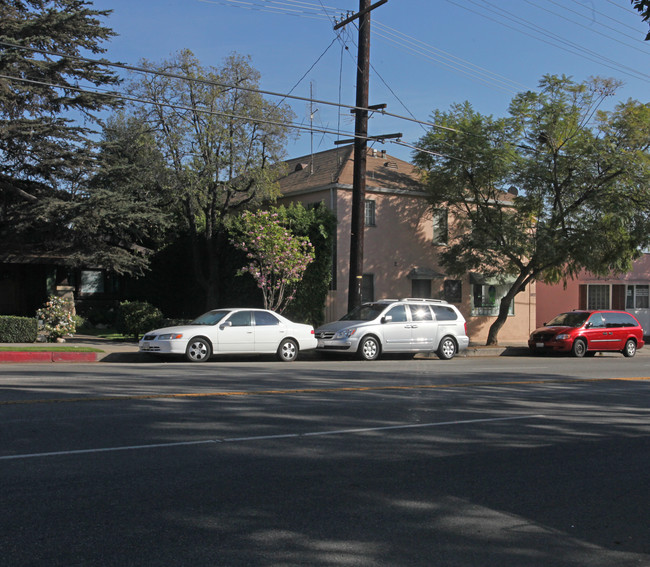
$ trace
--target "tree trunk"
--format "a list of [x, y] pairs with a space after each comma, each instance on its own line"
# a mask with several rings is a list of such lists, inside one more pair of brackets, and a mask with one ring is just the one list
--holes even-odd
[[510, 307], [516, 295], [522, 291], [525, 287], [524, 282], [526, 277], [524, 274], [520, 274], [506, 294], [501, 300], [498, 315], [495, 321], [490, 327], [486, 343], [487, 346], [491, 346], [498, 345], [498, 334], [501, 329], [507, 320]]

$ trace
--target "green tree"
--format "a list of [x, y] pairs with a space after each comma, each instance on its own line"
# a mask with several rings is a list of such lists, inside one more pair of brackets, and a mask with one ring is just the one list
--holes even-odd
[[139, 98], [153, 102], [134, 109], [135, 116], [149, 128], [164, 159], [168, 173], [166, 193], [173, 196], [172, 206], [183, 227], [190, 234], [192, 264], [195, 279], [205, 294], [205, 308], [217, 307], [220, 296], [220, 264], [228, 243], [225, 221], [232, 214], [276, 196], [279, 165], [288, 134], [288, 124], [292, 116], [287, 107], [266, 101], [257, 91], [260, 77], [247, 58], [234, 54], [227, 58], [221, 68], [203, 68], [190, 51], [184, 50], [170, 60], [157, 64], [145, 61], [141, 65], [156, 73], [133, 80], [129, 90]]
[[[89, 200], [88, 184], [96, 165], [96, 147], [92, 140], [98, 128], [100, 113], [120, 104], [103, 94], [91, 92], [98, 87], [110, 87], [119, 84], [119, 78], [104, 65], [78, 57], [102, 53], [101, 43], [116, 35], [99, 21], [111, 12], [91, 10], [91, 3], [81, 0], [6, 0], [0, 4], [0, 135], [0, 248], [29, 250], [34, 248], [81, 261], [96, 263], [103, 260], [111, 266], [111, 248], [122, 259], [115, 262], [119, 269], [127, 271], [132, 267], [128, 256], [134, 251], [129, 242], [118, 236], [108, 236], [103, 229], [93, 231], [93, 224], [80, 222], [87, 212], [96, 208]], [[136, 252], [133, 259], [137, 267], [140, 263], [140, 255]], [[102, 251], [95, 255], [99, 245]]]
[[297, 288], [294, 299], [284, 313], [291, 319], [307, 322], [316, 327], [324, 323], [324, 308], [331, 285], [333, 269], [332, 265], [333, 257], [334, 236], [337, 222], [336, 217], [327, 207], [322, 204], [307, 209], [299, 203], [291, 203], [288, 207], [280, 206], [275, 209], [282, 223], [289, 228], [294, 235], [307, 237], [312, 244], [315, 255], [314, 261], [309, 264]]
[[449, 112], [435, 111], [432, 121], [441, 127], [434, 128], [420, 140], [421, 151], [415, 155], [415, 161], [423, 170], [431, 201], [434, 206], [446, 205], [458, 220], [450, 244], [440, 256], [441, 263], [452, 274], [458, 275], [475, 270], [488, 277], [513, 280], [500, 303], [498, 316], [490, 328], [486, 344], [496, 344], [499, 331], [505, 322], [514, 297], [535, 280], [557, 282], [575, 275], [583, 268], [597, 274], [627, 271], [650, 239], [650, 105], [631, 100], [618, 104], [613, 112], [598, 110], [604, 99], [614, 94], [618, 85], [613, 81], [597, 79], [578, 84], [566, 77], [544, 76], [539, 91], [518, 94], [511, 103], [508, 118], [495, 119], [475, 112], [469, 103], [453, 106]]
[[262, 210], [257, 212], [246, 211], [232, 223], [234, 235], [232, 243], [246, 254], [247, 264], [239, 270], [239, 275], [247, 273], [254, 278], [263, 295], [264, 308], [282, 313], [289, 303], [295, 299], [295, 291], [307, 267], [315, 259], [312, 245], [308, 238], [296, 236], [284, 225], [277, 212]]

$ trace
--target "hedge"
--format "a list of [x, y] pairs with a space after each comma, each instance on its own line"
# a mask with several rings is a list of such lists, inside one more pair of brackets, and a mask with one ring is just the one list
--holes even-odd
[[0, 343], [32, 343], [36, 342], [38, 331], [38, 322], [36, 318], [21, 317], [13, 316], [0, 316]]

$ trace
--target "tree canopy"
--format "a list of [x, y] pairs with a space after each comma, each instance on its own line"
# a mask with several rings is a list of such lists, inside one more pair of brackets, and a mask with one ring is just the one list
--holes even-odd
[[111, 13], [92, 9], [92, 3], [80, 0], [9, 0], [0, 4], [0, 251], [52, 258], [58, 263], [102, 267], [120, 273], [142, 273], [148, 261], [142, 247], [151, 238], [152, 232], [143, 219], [150, 215], [143, 203], [111, 194], [94, 179], [98, 169], [98, 136], [102, 126], [100, 118], [104, 112], [117, 109], [121, 102], [97, 90], [118, 86], [120, 79], [109, 67], [93, 57], [104, 52], [102, 43], [116, 34], [100, 22]]
[[258, 91], [260, 76], [246, 57], [234, 54], [226, 58], [222, 67], [204, 68], [189, 50], [183, 50], [168, 60], [157, 63], [143, 61], [142, 66], [152, 71], [150, 75], [136, 77], [130, 84], [130, 91], [137, 99], [151, 101], [133, 109], [132, 114], [151, 134], [166, 166], [165, 193], [170, 196], [170, 207], [174, 212], [178, 227], [182, 227], [190, 234], [194, 276], [206, 296], [206, 308], [216, 307], [219, 300], [219, 275], [220, 257], [228, 242], [224, 221], [233, 213], [262, 202], [274, 199], [277, 193], [278, 164], [283, 154], [292, 115], [288, 107], [266, 101]]
[[650, 105], [631, 100], [620, 103], [611, 112], [599, 109], [604, 100], [614, 95], [618, 86], [615, 81], [599, 79], [578, 83], [567, 77], [545, 76], [540, 82], [539, 91], [521, 93], [512, 100], [507, 118], [497, 118], [478, 114], [469, 103], [455, 105], [448, 111], [435, 111], [431, 120], [437, 125], [421, 139], [414, 161], [423, 169], [431, 203], [436, 207], [447, 206], [457, 220], [451, 227], [450, 244], [440, 255], [441, 264], [452, 274], [459, 275], [472, 271], [508, 284], [507, 292], [501, 300], [498, 315], [488, 334], [488, 344], [495, 344], [516, 295], [535, 280], [557, 282], [575, 275], [583, 269], [599, 274], [630, 270], [632, 262], [650, 241]]

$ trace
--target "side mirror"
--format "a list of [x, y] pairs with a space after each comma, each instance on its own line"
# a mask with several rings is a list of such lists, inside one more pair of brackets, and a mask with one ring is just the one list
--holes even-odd
[[383, 317], [382, 318], [381, 320], [382, 324], [392, 321], [392, 317], [391, 315], [387, 315]]
[[588, 329], [592, 327], [594, 323], [588, 322], [585, 324], [585, 328]]
[[224, 329], [232, 326], [232, 322], [230, 321], [226, 321], [220, 325], [220, 329]]

